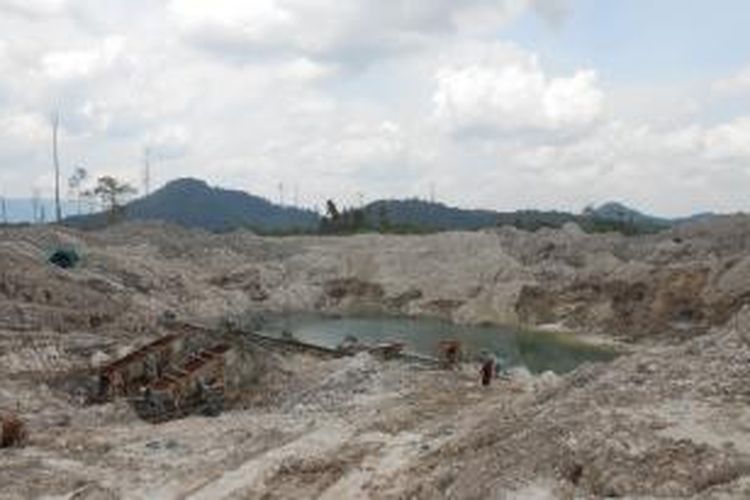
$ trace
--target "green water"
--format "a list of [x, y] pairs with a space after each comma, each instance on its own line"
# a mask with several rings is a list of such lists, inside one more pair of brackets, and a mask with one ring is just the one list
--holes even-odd
[[612, 360], [617, 355], [613, 351], [583, 343], [570, 336], [565, 335], [492, 326], [464, 326], [438, 320], [385, 317], [330, 317], [305, 314], [266, 317], [259, 333], [277, 338], [285, 331], [289, 332], [298, 340], [317, 345], [334, 348], [349, 336], [354, 336], [362, 343], [371, 344], [387, 341], [405, 342], [407, 351], [429, 356], [437, 356], [439, 343], [444, 340], [461, 340], [465, 354], [471, 359], [485, 351], [492, 352], [505, 368], [524, 366], [532, 373], [539, 373], [549, 370], [559, 374], [571, 371], [584, 362], [598, 362]]

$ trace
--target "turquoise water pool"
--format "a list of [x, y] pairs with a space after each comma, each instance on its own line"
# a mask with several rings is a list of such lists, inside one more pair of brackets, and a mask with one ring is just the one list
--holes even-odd
[[291, 333], [298, 340], [317, 345], [334, 348], [348, 337], [353, 336], [363, 343], [372, 344], [387, 341], [405, 342], [407, 351], [428, 356], [437, 356], [439, 343], [444, 340], [460, 340], [467, 357], [479, 356], [483, 351], [489, 351], [497, 357], [505, 368], [523, 366], [533, 373], [539, 373], [549, 370], [559, 374], [568, 372], [585, 362], [603, 362], [611, 360], [618, 355], [611, 350], [583, 343], [572, 337], [574, 336], [494, 326], [465, 326], [432, 319], [423, 319], [384, 317], [332, 317], [310, 314], [294, 314], [281, 316], [275, 315], [264, 316], [259, 333], [279, 338], [285, 331]]

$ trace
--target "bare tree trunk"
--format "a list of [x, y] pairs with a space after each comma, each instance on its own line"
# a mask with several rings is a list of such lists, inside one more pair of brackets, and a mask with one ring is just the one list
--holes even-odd
[[151, 170], [150, 157], [151, 153], [150, 148], [146, 147], [144, 150], [144, 161], [143, 184], [143, 188], [145, 196], [150, 196], [151, 180]]
[[34, 188], [32, 191], [32, 197], [31, 201], [33, 214], [33, 223], [35, 224], [39, 223], [40, 217], [39, 218], [40, 204], [40, 193], [38, 189]]
[[62, 219], [60, 200], [60, 170], [58, 152], [58, 132], [60, 119], [59, 110], [54, 113], [52, 120], [53, 132], [53, 158], [55, 173], [55, 205], [56, 221], [59, 223]]

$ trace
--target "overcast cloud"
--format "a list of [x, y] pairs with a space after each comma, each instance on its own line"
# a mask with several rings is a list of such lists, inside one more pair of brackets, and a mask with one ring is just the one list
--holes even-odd
[[[276, 199], [282, 182], [289, 202], [297, 191], [301, 205], [320, 206], [327, 197], [347, 203], [384, 197], [427, 196], [433, 184], [440, 200], [464, 206], [509, 209], [533, 207], [579, 210], [589, 203], [616, 199], [668, 216], [707, 210], [750, 210], [750, 58], [744, 47], [726, 47], [721, 68], [698, 60], [683, 73], [671, 71], [640, 74], [627, 67], [601, 63], [601, 46], [612, 42], [603, 26], [591, 26], [591, 32], [581, 34], [577, 23], [591, 2], [555, 0], [346, 0], [255, 0], [248, 2], [225, 0], [0, 0], [0, 191], [7, 196], [27, 197], [35, 187], [51, 195], [50, 114], [58, 108], [62, 117], [61, 152], [66, 173], [81, 164], [95, 175], [114, 174], [140, 186], [144, 149], [150, 150], [156, 184], [181, 176], [193, 176]], [[728, 19], [737, 14], [728, 0], [716, 2]], [[617, 62], [622, 46], [611, 44], [611, 57]], [[659, 29], [643, 34], [659, 44]], [[576, 46], [571, 40], [585, 35], [587, 42]], [[636, 15], [644, 2], [631, 2]], [[650, 19], [657, 27], [669, 19]]]

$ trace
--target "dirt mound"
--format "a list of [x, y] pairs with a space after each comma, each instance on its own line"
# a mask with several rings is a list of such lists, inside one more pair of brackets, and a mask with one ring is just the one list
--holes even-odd
[[510, 411], [479, 406], [486, 416], [405, 474], [421, 486], [409, 490], [417, 498], [487, 498], [528, 487], [541, 478], [553, 486], [550, 494], [560, 496], [633, 497], [652, 496], [676, 498], [704, 497], [719, 492], [731, 492], [737, 498], [740, 479], [750, 475], [750, 435], [740, 422], [749, 414], [747, 408], [750, 398], [746, 385], [750, 372], [750, 347], [737, 331], [724, 331], [674, 347], [654, 348], [647, 352], [623, 358], [610, 364], [579, 369], [559, 384], [541, 392], [527, 403]]
[[378, 391], [379, 375], [379, 364], [369, 353], [363, 352], [346, 361], [344, 366], [329, 375], [318, 384], [305, 390], [289, 399], [284, 406], [285, 411], [319, 412], [342, 411], [346, 409], [346, 405], [354, 404], [356, 396]]

